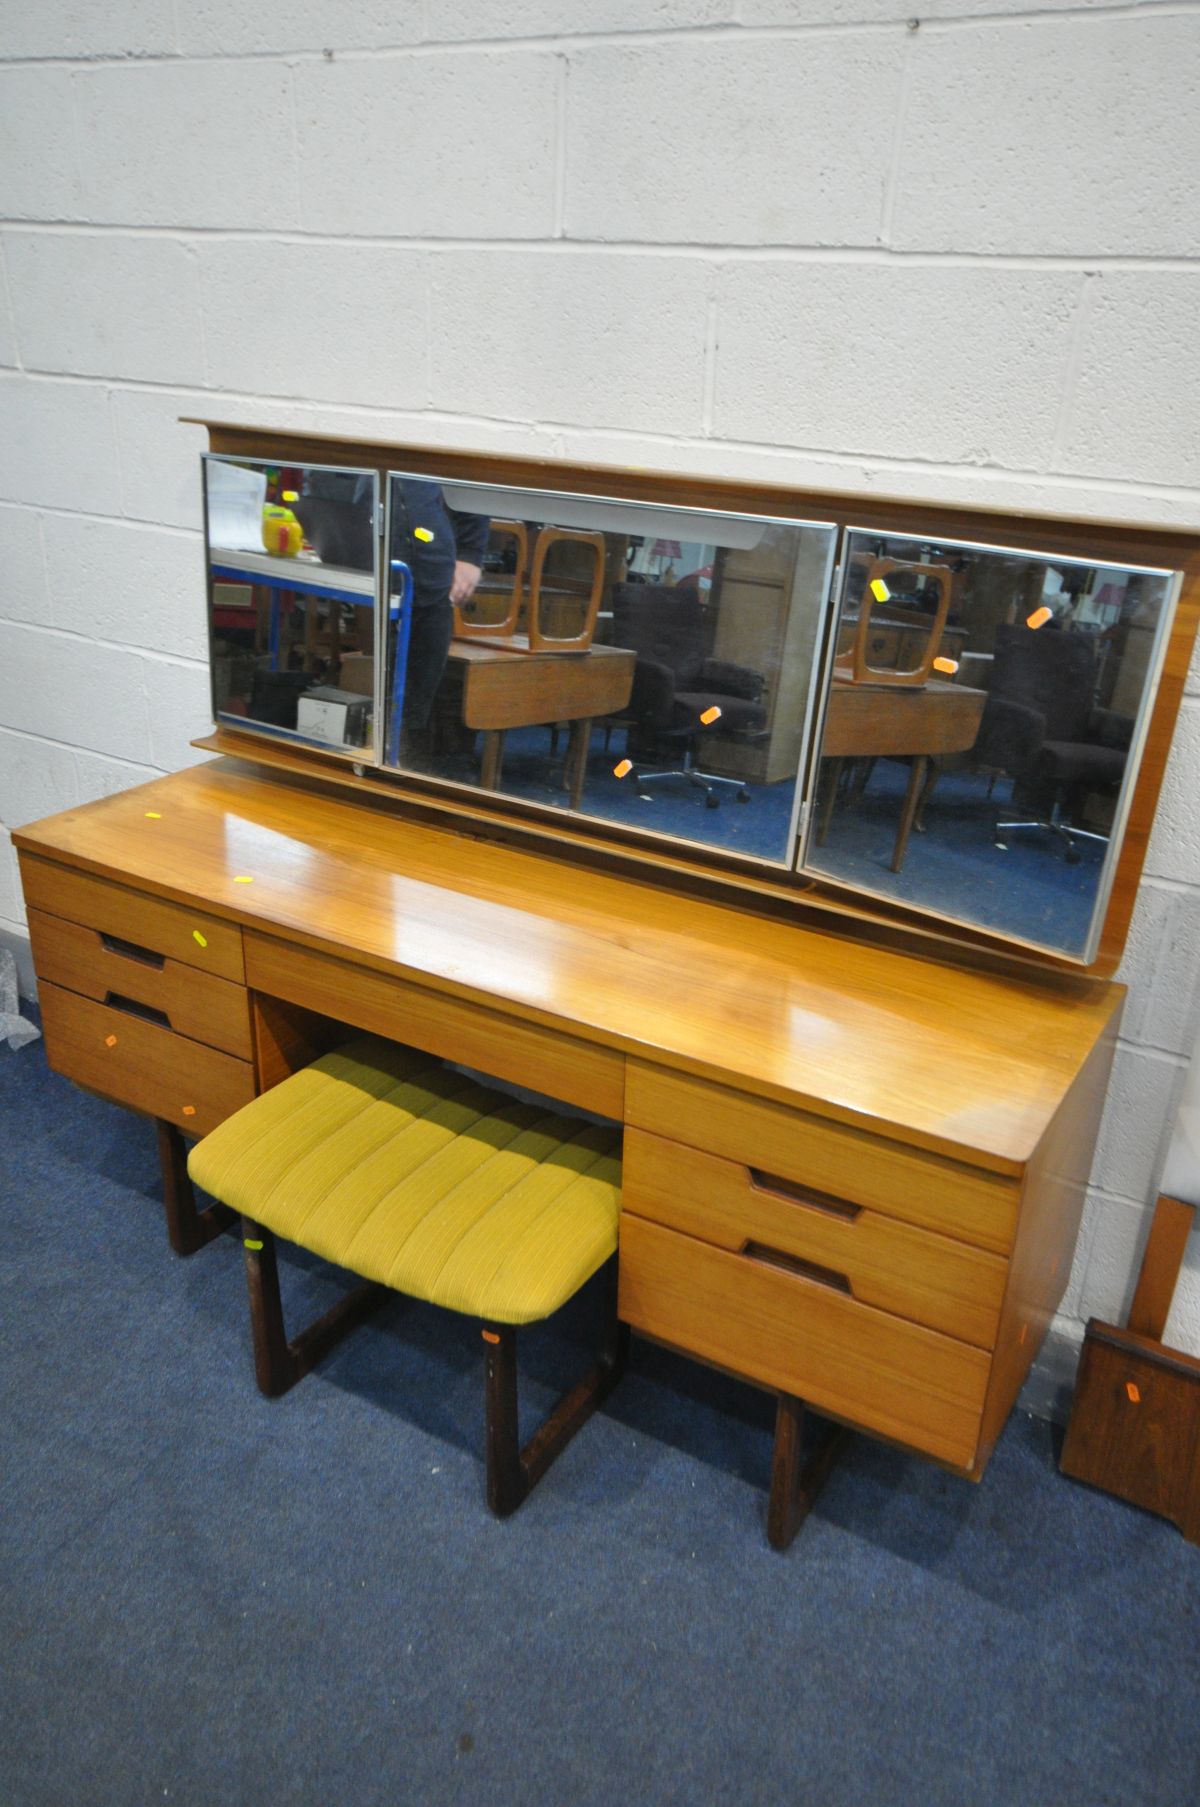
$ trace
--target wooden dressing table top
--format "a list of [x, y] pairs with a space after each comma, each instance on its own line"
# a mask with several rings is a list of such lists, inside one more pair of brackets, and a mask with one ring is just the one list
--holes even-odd
[[294, 942], [623, 1051], [1004, 1173], [1020, 1172], [1124, 994], [1104, 981], [1039, 982], [956, 968], [751, 914], [733, 905], [681, 897], [641, 878], [598, 872], [564, 858], [494, 844], [222, 758], [35, 824], [13, 835], [18, 847]]

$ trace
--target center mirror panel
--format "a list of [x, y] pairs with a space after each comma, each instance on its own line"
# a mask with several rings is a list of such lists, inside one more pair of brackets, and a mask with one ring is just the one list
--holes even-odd
[[215, 720], [228, 726], [312, 745], [361, 761], [373, 760], [375, 710], [378, 477], [373, 471], [206, 455], [203, 462], [211, 671]]
[[1099, 933], [1179, 583], [1173, 574], [943, 540], [907, 538], [851, 529], [843, 550], [840, 597], [802, 865], [807, 872], [1047, 950], [1087, 960]]
[[800, 778], [815, 699], [818, 651], [829, 594], [836, 534], [829, 524], [667, 509], [652, 504], [444, 481], [396, 473], [389, 477], [385, 764], [646, 833], [785, 865], [793, 861]]

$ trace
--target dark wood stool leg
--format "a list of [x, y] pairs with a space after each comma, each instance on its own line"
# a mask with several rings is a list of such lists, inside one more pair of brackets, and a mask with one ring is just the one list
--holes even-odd
[[484, 1326], [486, 1418], [487, 1489], [489, 1508], [499, 1517], [513, 1513], [565, 1446], [617, 1384], [627, 1364], [630, 1330], [617, 1319], [617, 1267], [615, 1255], [606, 1266], [603, 1279], [603, 1322], [600, 1356], [587, 1375], [560, 1399], [523, 1449], [519, 1448], [515, 1328], [506, 1325]]
[[768, 1541], [774, 1549], [781, 1550], [788, 1548], [816, 1499], [840, 1452], [847, 1434], [842, 1426], [831, 1426], [823, 1442], [802, 1468], [800, 1459], [805, 1413], [804, 1403], [782, 1392], [778, 1398], [770, 1496], [768, 1510]]
[[923, 754], [913, 757], [904, 802], [891, 862], [891, 870], [898, 873], [902, 870], [906, 850], [919, 798], [924, 784], [928, 759]]
[[367, 1282], [352, 1290], [293, 1340], [287, 1339], [280, 1294], [274, 1238], [270, 1231], [243, 1216], [243, 1243], [249, 1295], [256, 1378], [261, 1391], [269, 1397], [279, 1397], [301, 1379], [352, 1330], [393, 1294], [383, 1285]]
[[196, 1207], [194, 1191], [187, 1171], [187, 1151], [184, 1137], [175, 1125], [165, 1120], [156, 1119], [159, 1158], [162, 1175], [165, 1215], [170, 1246], [177, 1255], [186, 1256], [199, 1250], [236, 1222], [236, 1214], [223, 1204], [216, 1203], [200, 1213]]

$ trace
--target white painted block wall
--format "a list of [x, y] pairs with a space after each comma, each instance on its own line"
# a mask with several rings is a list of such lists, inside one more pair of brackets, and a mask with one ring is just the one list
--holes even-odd
[[[180, 413], [972, 502], [1200, 525], [1200, 5], [1180, 0], [351, 0], [161, 1], [0, 0], [0, 935], [21, 936], [23, 917], [9, 828], [195, 759], [188, 740], [206, 729], [197, 430], [177, 424]], [[1200, 661], [1185, 700], [1123, 974], [1132, 987], [1075, 1268], [1041, 1377], [1044, 1402], [1062, 1381], [1088, 1315], [1119, 1317], [1126, 1305], [1200, 1013]], [[1192, 1270], [1172, 1331], [1200, 1352], [1200, 1292]]]

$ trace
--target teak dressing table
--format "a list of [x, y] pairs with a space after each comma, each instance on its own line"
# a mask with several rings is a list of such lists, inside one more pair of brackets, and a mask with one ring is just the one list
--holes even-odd
[[[224, 733], [212, 761], [37, 823], [16, 833], [50, 1062], [59, 1073], [158, 1122], [173, 1242], [188, 1250], [221, 1228], [190, 1213], [183, 1146], [353, 1029], [366, 1029], [620, 1121], [625, 1128], [619, 1310], [633, 1329], [780, 1395], [769, 1532], [784, 1545], [808, 1502], [797, 1459], [802, 1405], [979, 1479], [1067, 1282], [1124, 996], [1110, 973], [1128, 917], [1195, 625], [1195, 548], [1187, 544], [1188, 578], [1160, 686], [1099, 959], [1085, 969], [998, 948], [994, 937], [922, 929], [908, 912], [817, 898], [773, 878], [571, 830], [551, 832], [518, 811], [409, 782], [391, 787], [302, 751]], [[424, 453], [431, 469], [462, 455]]]

